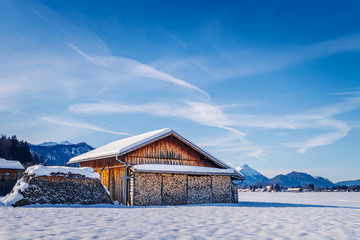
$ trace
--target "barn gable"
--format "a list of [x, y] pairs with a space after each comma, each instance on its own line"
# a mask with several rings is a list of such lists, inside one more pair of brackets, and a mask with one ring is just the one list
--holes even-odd
[[199, 166], [215, 168], [225, 168], [224, 166], [217, 163], [202, 153], [193, 148], [193, 147], [180, 139], [174, 134], [171, 134], [155, 141], [142, 146], [126, 154], [123, 154], [125, 161], [132, 165], [145, 164], [157, 164], [178, 165], [182, 165]]
[[[208, 167], [221, 168], [233, 168], [208, 153], [186, 139], [171, 129], [166, 128], [134, 136], [110, 143], [106, 145], [70, 159], [69, 164], [74, 163], [78, 163], [120, 156], [130, 164], [158, 164], [181, 165], [187, 165]], [[243, 177], [235, 171], [240, 178]]]

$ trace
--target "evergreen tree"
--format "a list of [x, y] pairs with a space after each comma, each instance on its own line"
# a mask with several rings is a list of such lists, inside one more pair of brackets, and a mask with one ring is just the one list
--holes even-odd
[[39, 163], [39, 159], [32, 156], [30, 150], [28, 143], [25, 141], [19, 141], [15, 135], [10, 138], [11, 137], [6, 137], [6, 135], [2, 135], [0, 139], [0, 157], [9, 160], [17, 160], [21, 162], [23, 164], [27, 166], [33, 165]]

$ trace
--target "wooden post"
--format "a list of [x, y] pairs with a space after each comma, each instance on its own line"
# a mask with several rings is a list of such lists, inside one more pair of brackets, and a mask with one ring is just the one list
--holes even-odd
[[133, 172], [133, 194], [132, 201], [132, 205], [134, 205], [135, 201], [135, 188], [136, 176], [135, 178], [136, 174], [137, 173]]
[[188, 195], [188, 173], [186, 176], [186, 198], [187, 204], [189, 204]]
[[163, 177], [161, 174], [161, 205], [163, 205]]
[[230, 191], [230, 204], [232, 201], [232, 187], [231, 176], [229, 176], [230, 182], [229, 181]]
[[120, 188], [119, 191], [119, 204], [123, 203], [122, 202], [121, 199], [123, 194], [122, 189], [122, 173], [120, 170], [119, 188]]
[[212, 200], [214, 200], [213, 195], [213, 187], [212, 176], [210, 176], [211, 180], [211, 203], [215, 202]]

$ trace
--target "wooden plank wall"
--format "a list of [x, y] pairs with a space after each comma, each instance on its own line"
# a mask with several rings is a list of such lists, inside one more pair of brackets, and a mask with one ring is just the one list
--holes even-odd
[[204, 156], [182, 142], [172, 135], [163, 139], [161, 139], [153, 143], [149, 144], [130, 153], [124, 156], [125, 161], [133, 165], [142, 164], [157, 164], [180, 165], [202, 166], [204, 167], [215, 167], [222, 168], [211, 161]]

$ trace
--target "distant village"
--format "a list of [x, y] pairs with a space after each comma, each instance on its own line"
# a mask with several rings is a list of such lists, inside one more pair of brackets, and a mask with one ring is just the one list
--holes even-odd
[[319, 187], [314, 187], [314, 184], [310, 184], [306, 186], [302, 186], [292, 187], [289, 188], [283, 187], [278, 184], [275, 185], [257, 186], [256, 185], [252, 186], [250, 185], [245, 187], [240, 185], [238, 187], [238, 191], [241, 192], [292, 192], [296, 193], [303, 192], [360, 192], [360, 185], [350, 186], [336, 186], [323, 188]]

